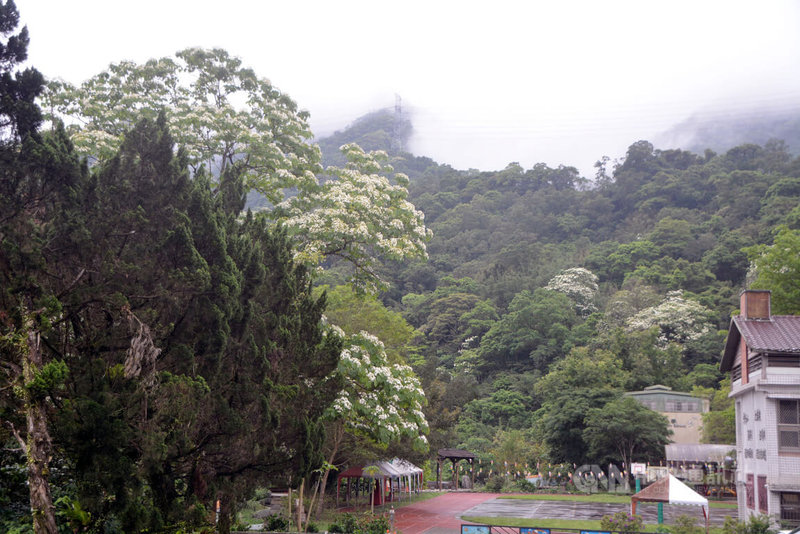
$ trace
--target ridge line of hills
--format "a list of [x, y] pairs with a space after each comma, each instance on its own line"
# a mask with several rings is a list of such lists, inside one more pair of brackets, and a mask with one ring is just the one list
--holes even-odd
[[[538, 164], [527, 170], [514, 162], [498, 171], [461, 170], [401, 151], [413, 129], [409, 118], [381, 110], [356, 120], [351, 126], [319, 141], [325, 164], [342, 165], [335, 152], [343, 143], [356, 142], [367, 150], [387, 150], [395, 170], [410, 176], [409, 200], [425, 214], [427, 226], [433, 231], [428, 262], [386, 266], [382, 274], [391, 288], [380, 297], [384, 305], [400, 313], [420, 333], [411, 359], [428, 395], [432, 448], [459, 446], [486, 453], [511, 431], [549, 446], [551, 461], [584, 458], [589, 446], [577, 439], [574, 449], [568, 447], [599, 390], [634, 390], [660, 383], [680, 391], [699, 390], [724, 400], [725, 383], [718, 371], [718, 361], [731, 313], [738, 308], [738, 293], [747, 283], [750, 262], [746, 247], [771, 244], [779, 225], [800, 231], [800, 161], [782, 139], [724, 147], [725, 152], [659, 149], [646, 140], [633, 142], [620, 162], [601, 161], [595, 181], [585, 180], [574, 167]], [[555, 376], [569, 383], [562, 386], [590, 404], [568, 411], [570, 403], [551, 388]], [[578, 363], [611, 377], [603, 385], [589, 375], [580, 380], [563, 370]], [[548, 434], [555, 418], [564, 422], [570, 413], [571, 422], [572, 438]], [[347, 276], [334, 265], [324, 282], [335, 285]], [[731, 440], [729, 422], [710, 440]], [[722, 400], [711, 404], [720, 414], [731, 408]], [[800, 136], [796, 121], [789, 130], [793, 144]], [[554, 453], [557, 442], [568, 448]]]

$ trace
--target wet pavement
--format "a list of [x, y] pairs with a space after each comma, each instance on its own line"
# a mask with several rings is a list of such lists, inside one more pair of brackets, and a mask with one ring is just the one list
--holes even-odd
[[[460, 518], [466, 516], [560, 519], [574, 519], [599, 520], [605, 515], [610, 515], [620, 511], [630, 512], [630, 506], [623, 504], [592, 503], [568, 501], [541, 501], [500, 498], [500, 494], [482, 493], [453, 492], [396, 509], [395, 514], [395, 529], [403, 534], [459, 534], [461, 523], [468, 523]], [[671, 524], [678, 515], [686, 515], [697, 518], [699, 525], [705, 524], [700, 507], [664, 504], [664, 521]], [[642, 515], [646, 523], [657, 523], [657, 503], [640, 503], [637, 507], [637, 514]], [[725, 516], [737, 517], [737, 509], [712, 508], [710, 525], [715, 526], [723, 525]]]
[[459, 518], [466, 511], [486, 501], [496, 498], [499, 494], [482, 493], [452, 492], [425, 501], [421, 501], [395, 510], [395, 529], [403, 534], [453, 534], [460, 533], [460, 525], [467, 522]]
[[[624, 504], [594, 503], [567, 501], [542, 501], [495, 498], [482, 503], [466, 511], [461, 515], [470, 516], [560, 519], [589, 520], [597, 520], [620, 511], [630, 512], [630, 505]], [[704, 524], [704, 518], [700, 507], [664, 504], [664, 522], [670, 524], [681, 514], [696, 518], [699, 524]], [[640, 503], [637, 507], [637, 515], [641, 515], [646, 523], [657, 523], [658, 504], [654, 503]], [[737, 517], [737, 509], [711, 508], [710, 526], [723, 526], [725, 516]]]

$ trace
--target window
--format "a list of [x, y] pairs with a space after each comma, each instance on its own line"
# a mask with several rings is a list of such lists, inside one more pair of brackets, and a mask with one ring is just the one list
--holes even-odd
[[766, 514], [768, 513], [768, 509], [767, 476], [758, 476], [757, 483], [758, 481], [758, 497], [759, 509], [760, 513]]
[[748, 474], [746, 480], [746, 504], [747, 508], [752, 509], [754, 508], [754, 474]]
[[800, 357], [796, 354], [770, 354], [768, 362], [770, 367], [800, 367]]
[[680, 401], [668, 401], [664, 404], [666, 405], [666, 411], [669, 412], [680, 412], [684, 411], [683, 408], [683, 403]]
[[781, 493], [780, 512], [781, 523], [793, 526], [800, 526], [800, 493]]
[[800, 452], [800, 400], [778, 400], [778, 445], [779, 451]]

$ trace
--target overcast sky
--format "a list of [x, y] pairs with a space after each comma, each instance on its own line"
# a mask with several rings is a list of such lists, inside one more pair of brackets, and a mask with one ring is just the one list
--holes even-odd
[[372, 109], [394, 106], [396, 93], [413, 116], [415, 131], [411, 151], [460, 168], [498, 169], [515, 160], [527, 168], [538, 162], [575, 165], [586, 175], [600, 156], [620, 157], [631, 142], [651, 138], [698, 111], [738, 113], [753, 106], [800, 106], [800, 2], [793, 0], [714, 1], [652, 0], [610, 1], [468, 1], [406, 0], [399, 2], [332, 0], [309, 1], [179, 0], [16, 0], [31, 37], [29, 61], [48, 77], [77, 83], [105, 69], [110, 62], [166, 56], [188, 46], [223, 47], [310, 111], [312, 128], [318, 136], [332, 132]]

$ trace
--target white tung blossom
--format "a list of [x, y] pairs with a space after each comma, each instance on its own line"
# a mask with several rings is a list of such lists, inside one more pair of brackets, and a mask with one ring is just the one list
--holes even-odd
[[[422, 408], [425, 398], [418, 379], [407, 365], [393, 365], [388, 362], [383, 343], [376, 337], [364, 331], [345, 339], [349, 346], [343, 351], [337, 371], [344, 380], [345, 385], [329, 413], [329, 417], [340, 421], [348, 428], [366, 433], [379, 442], [385, 443], [406, 436], [414, 438], [421, 448], [428, 447], [423, 434], [429, 430]], [[354, 361], [360, 362], [359, 366], [352, 365]]]
[[585, 316], [590, 314], [597, 310], [594, 304], [594, 299], [598, 289], [598, 277], [588, 270], [584, 268], [571, 268], [563, 271], [551, 279], [545, 289], [561, 292], [567, 295], [575, 304], [578, 313]]
[[683, 298], [681, 291], [674, 291], [667, 294], [666, 298], [656, 306], [644, 309], [627, 320], [627, 330], [643, 330], [658, 326], [661, 332], [659, 338], [663, 344], [671, 342], [683, 343], [698, 339], [711, 331], [712, 325], [710, 321], [711, 311], [694, 301]]

